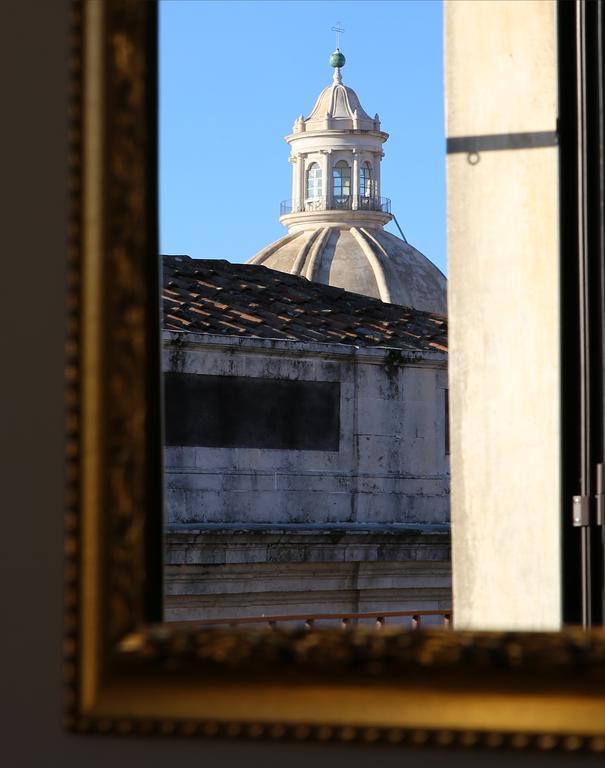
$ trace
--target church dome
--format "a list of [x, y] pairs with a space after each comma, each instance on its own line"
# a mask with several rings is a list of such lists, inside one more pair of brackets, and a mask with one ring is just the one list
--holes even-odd
[[381, 130], [378, 114], [373, 119], [365, 112], [355, 91], [342, 83], [341, 68], [344, 64], [344, 57], [337, 48], [330, 61], [334, 69], [333, 82], [321, 92], [309, 116], [300, 115], [294, 123], [293, 132], [284, 139], [291, 146], [292, 182], [292, 198], [281, 203], [280, 222], [288, 229], [288, 234], [258, 252], [249, 262], [390, 302], [440, 314], [446, 314], [446, 278], [436, 266], [408, 243], [382, 228], [395, 217], [391, 214], [391, 201], [382, 195], [380, 174], [384, 143], [389, 135]]
[[326, 226], [291, 232], [260, 251], [250, 262], [357, 293], [374, 297], [386, 302], [413, 307], [420, 310], [441, 314], [447, 314], [446, 290], [447, 280], [438, 268], [417, 250], [399, 238], [379, 227], [358, 227]]

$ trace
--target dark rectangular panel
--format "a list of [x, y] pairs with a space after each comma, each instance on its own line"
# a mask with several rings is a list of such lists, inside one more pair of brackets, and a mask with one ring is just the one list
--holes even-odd
[[173, 373], [165, 373], [165, 422], [166, 444], [170, 446], [185, 446], [338, 451], [340, 426], [340, 383]]

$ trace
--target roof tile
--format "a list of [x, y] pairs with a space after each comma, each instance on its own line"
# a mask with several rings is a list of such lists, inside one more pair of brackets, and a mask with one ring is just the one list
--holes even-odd
[[195, 260], [185, 256], [163, 256], [164, 289], [163, 293], [164, 327], [168, 330], [239, 335], [253, 337], [348, 343], [360, 346], [386, 346], [416, 351], [447, 351], [447, 317], [393, 304], [277, 271], [259, 265], [234, 264], [221, 260]]

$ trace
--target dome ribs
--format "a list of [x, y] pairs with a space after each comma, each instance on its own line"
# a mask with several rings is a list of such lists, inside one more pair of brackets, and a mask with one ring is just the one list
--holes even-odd
[[340, 343], [363, 347], [384, 346], [410, 351], [441, 353], [447, 352], [447, 317], [392, 304], [334, 287], [310, 281], [303, 277], [275, 271], [261, 265], [233, 264], [225, 261], [192, 259], [166, 256], [164, 260], [163, 321], [166, 330], [329, 343]]
[[327, 227], [320, 230], [318, 235], [315, 239], [309, 253], [308, 261], [305, 276], [309, 281], [314, 280], [318, 272], [321, 259], [321, 255], [326, 244], [331, 228]]
[[290, 273], [294, 275], [301, 275], [311, 247], [319, 234], [320, 230], [312, 230], [307, 233], [303, 233], [307, 235], [307, 236], [304, 240], [296, 256]]
[[306, 131], [310, 131], [324, 128], [326, 113], [333, 122], [333, 127], [350, 130], [358, 128], [367, 131], [376, 130], [376, 123], [364, 110], [356, 93], [353, 89], [338, 82], [333, 82], [320, 93], [308, 117], [303, 119]]
[[[312, 280], [350, 291], [358, 292], [403, 306], [410, 305], [440, 314], [446, 312], [446, 277], [424, 255], [389, 232], [365, 224], [341, 226], [317, 222], [313, 227], [295, 232], [301, 239], [289, 244], [283, 238], [275, 244], [271, 255], [266, 258], [261, 266], [255, 258], [248, 265], [258, 268], [264, 265], [285, 275], [298, 274]], [[332, 232], [319, 248], [317, 239], [326, 228]], [[383, 287], [379, 290], [379, 281]]]
[[364, 229], [360, 230], [352, 226], [350, 230], [353, 237], [357, 240], [369, 263], [377, 286], [380, 297], [383, 302], [391, 302], [391, 294], [386, 279], [384, 269], [376, 252], [374, 247], [375, 241], [369, 240]]

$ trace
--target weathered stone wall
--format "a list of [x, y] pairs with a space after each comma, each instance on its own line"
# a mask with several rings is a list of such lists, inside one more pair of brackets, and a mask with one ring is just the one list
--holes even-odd
[[174, 373], [312, 382], [338, 382], [340, 391], [338, 450], [292, 450], [231, 447], [167, 446], [165, 450], [165, 517], [167, 533], [166, 614], [168, 619], [316, 612], [426, 609], [450, 607], [449, 522], [449, 460], [446, 443], [446, 358], [442, 353], [408, 354], [396, 350], [205, 335], [166, 333], [164, 337], [164, 371]]
[[339, 451], [198, 447], [166, 447], [166, 523], [389, 523], [402, 522], [443, 523], [449, 519], [449, 461], [445, 444], [445, 391], [447, 384], [445, 356], [439, 352], [406, 361], [398, 351], [333, 345], [235, 338], [232, 345], [220, 337], [189, 335], [186, 342], [175, 333], [165, 335], [164, 371], [176, 372], [340, 383], [340, 447]]

